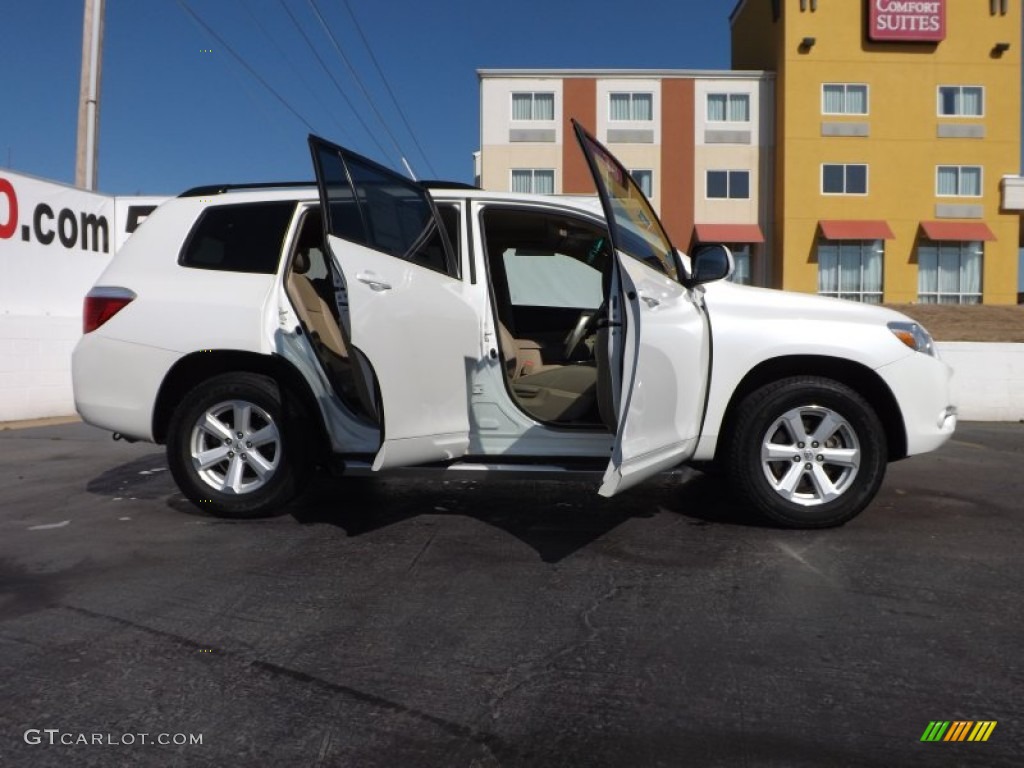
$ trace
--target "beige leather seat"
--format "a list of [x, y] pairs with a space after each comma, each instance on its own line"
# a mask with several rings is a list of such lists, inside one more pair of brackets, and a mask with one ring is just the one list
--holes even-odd
[[498, 325], [502, 350], [510, 376], [514, 379], [524, 375], [536, 373], [561, 366], [544, 364], [541, 350], [543, 346], [535, 340], [515, 338], [504, 324], [499, 321]]
[[541, 365], [536, 367], [523, 365], [519, 356], [522, 349], [531, 354], [540, 347], [534, 342], [515, 339], [504, 325], [499, 322], [498, 327], [501, 353], [510, 387], [518, 403], [530, 414], [539, 420], [550, 422], [565, 422], [577, 420], [585, 416], [593, 407], [596, 401], [597, 369], [593, 364]]
[[297, 253], [292, 262], [292, 268], [287, 280], [289, 293], [298, 304], [297, 309], [315, 341], [322, 345], [331, 353], [340, 358], [348, 359], [348, 351], [340, 329], [329, 307], [319, 294], [306, 274], [309, 270], [311, 264], [308, 251], [302, 250]]
[[357, 402], [365, 414], [374, 420], [378, 419], [374, 399], [364, 381], [363, 376], [355, 374], [344, 335], [330, 307], [317, 291], [307, 274], [311, 266], [309, 248], [300, 245], [300, 249], [294, 256], [287, 279], [287, 291], [308, 331], [314, 349], [336, 392], [351, 405], [353, 401]]

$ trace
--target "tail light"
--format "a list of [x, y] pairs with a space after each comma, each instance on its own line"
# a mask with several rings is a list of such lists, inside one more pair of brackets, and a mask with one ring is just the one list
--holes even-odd
[[136, 294], [129, 289], [117, 287], [95, 287], [89, 291], [84, 301], [83, 312], [83, 334], [87, 334], [100, 327], [136, 298]]

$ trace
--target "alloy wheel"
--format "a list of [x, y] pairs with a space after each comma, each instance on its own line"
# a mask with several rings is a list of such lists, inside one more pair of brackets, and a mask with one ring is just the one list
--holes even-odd
[[816, 506], [836, 500], [851, 486], [858, 473], [861, 461], [861, 447], [855, 431], [848, 421], [836, 411], [822, 406], [803, 406], [788, 410], [772, 423], [764, 435], [761, 447], [761, 463], [764, 474], [771, 488], [786, 501], [805, 506]]
[[272, 479], [280, 464], [282, 454], [280, 430], [272, 418], [263, 408], [244, 400], [228, 400], [216, 404], [205, 410], [193, 425], [190, 438], [190, 451], [193, 466], [198, 477], [211, 488], [222, 493], [235, 494], [247, 494], [262, 488]]

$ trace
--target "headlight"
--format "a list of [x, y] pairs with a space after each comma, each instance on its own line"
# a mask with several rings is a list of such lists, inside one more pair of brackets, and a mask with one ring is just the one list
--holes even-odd
[[922, 326], [914, 322], [890, 322], [887, 327], [904, 344], [915, 351], [937, 357], [932, 337]]

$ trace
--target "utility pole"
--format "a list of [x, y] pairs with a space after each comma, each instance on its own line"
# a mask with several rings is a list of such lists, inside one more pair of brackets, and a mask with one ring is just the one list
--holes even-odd
[[105, 0], [85, 0], [84, 10], [81, 76], [77, 134], [75, 180], [76, 186], [94, 191], [97, 184], [97, 172], [99, 108]]

